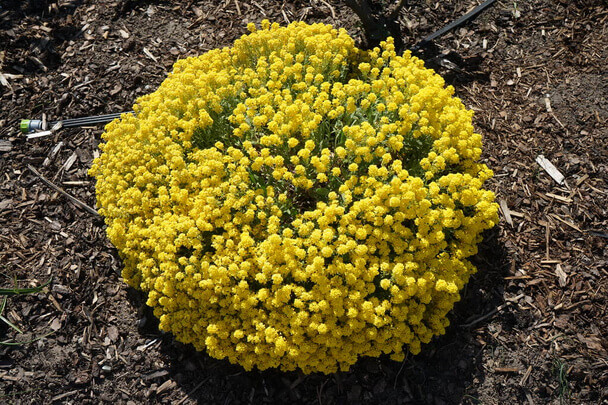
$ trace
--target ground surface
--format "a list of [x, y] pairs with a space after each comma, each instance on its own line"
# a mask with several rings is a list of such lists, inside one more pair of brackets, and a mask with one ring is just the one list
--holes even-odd
[[[436, 59], [428, 61], [452, 84], [466, 105], [476, 111], [475, 124], [485, 138], [484, 160], [497, 174], [490, 184], [503, 206], [500, 226], [488, 234], [475, 261], [479, 270], [451, 315], [452, 323], [447, 334], [426, 346], [421, 354], [397, 364], [386, 358], [361, 360], [350, 372], [327, 376], [276, 372], [244, 372], [240, 367], [196, 353], [157, 331], [137, 292], [126, 288], [119, 278], [121, 262], [105, 237], [102, 220], [75, 206], [40, 181], [27, 164], [92, 207], [95, 203], [93, 182], [86, 173], [96, 152], [101, 129], [64, 129], [49, 137], [26, 141], [17, 129], [20, 118], [65, 118], [129, 110], [136, 97], [155, 90], [177, 59], [229, 44], [244, 32], [246, 22], [298, 20], [327, 22], [360, 36], [356, 17], [337, 0], [276, 1], [272, 0], [184, 1], [3, 0], [0, 7], [0, 203], [0, 287], [42, 284], [53, 275], [53, 283], [44, 293], [10, 298], [2, 315], [24, 331], [21, 335], [0, 321], [0, 341], [34, 342], [0, 348], [0, 403], [202, 403], [445, 404], [460, 403], [507, 404], [608, 403], [608, 248], [608, 67], [608, 8], [602, 0], [533, 0], [525, 2], [500, 1], [473, 22], [441, 38], [425, 58], [445, 51], [451, 64]], [[399, 16], [406, 43], [412, 44], [476, 5], [477, 1], [420, 1], [411, 1]], [[534, 161], [541, 153], [565, 175], [567, 184], [559, 185]], [[60, 142], [56, 156], [44, 162]]]

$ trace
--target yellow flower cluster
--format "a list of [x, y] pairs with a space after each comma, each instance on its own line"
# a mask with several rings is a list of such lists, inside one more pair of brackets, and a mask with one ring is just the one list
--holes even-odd
[[126, 283], [145, 291], [163, 330], [172, 332], [178, 340], [249, 369], [254, 367], [329, 373], [350, 367], [360, 357], [390, 353], [395, 360], [403, 359], [405, 349], [415, 353], [435, 335], [443, 334], [449, 322], [446, 317], [475, 268], [465, 259], [475, 253], [481, 232], [498, 222], [493, 193], [481, 187], [493, 173], [479, 161], [482, 137], [473, 131], [472, 116], [439, 77], [408, 52], [397, 57], [391, 38], [372, 51], [359, 51], [345, 31], [321, 24], [293, 23], [284, 27], [264, 21], [259, 29], [250, 23], [250, 33], [237, 40], [233, 47], [210, 51], [202, 56], [179, 61], [158, 90], [137, 100], [135, 114], [127, 114], [107, 125], [101, 154], [89, 172], [97, 178], [98, 207], [106, 219], [108, 236], [124, 258]]

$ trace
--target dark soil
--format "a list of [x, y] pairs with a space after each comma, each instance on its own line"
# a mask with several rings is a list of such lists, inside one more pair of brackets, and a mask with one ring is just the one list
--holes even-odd
[[[400, 364], [385, 358], [360, 360], [349, 372], [332, 375], [305, 375], [275, 371], [249, 372], [175, 342], [171, 336], [159, 332], [139, 293], [126, 287], [119, 277], [122, 262], [105, 237], [103, 220], [78, 207], [42, 182], [27, 165], [90, 206], [95, 205], [94, 184], [86, 173], [96, 152], [102, 128], [62, 129], [51, 136], [28, 140], [17, 131], [20, 118], [60, 119], [130, 110], [135, 98], [156, 89], [177, 59], [228, 45], [245, 32], [246, 22], [300, 20], [331, 23], [361, 37], [356, 16], [338, 0], [117, 1], [71, 0], [3, 0], [0, 9], [0, 287], [39, 285], [52, 277], [54, 282], [41, 293], [9, 298], [2, 315], [24, 332], [19, 334], [0, 319], [0, 341], [24, 342], [15, 346], [0, 346], [0, 403], [159, 403], [454, 404], [458, 403], [509, 404], [608, 404], [608, 211], [608, 7], [603, 0], [534, 0], [518, 2], [501, 0], [469, 24], [450, 32], [420, 54], [450, 82], [466, 105], [476, 111], [475, 124], [485, 138], [484, 160], [496, 173], [489, 186], [502, 204], [502, 224], [487, 234], [474, 260], [479, 270], [451, 315], [449, 331]], [[411, 45], [478, 4], [474, 1], [417, 1], [410, 1], [399, 16], [405, 43]], [[535, 161], [539, 154], [550, 160], [567, 179], [560, 186]]]

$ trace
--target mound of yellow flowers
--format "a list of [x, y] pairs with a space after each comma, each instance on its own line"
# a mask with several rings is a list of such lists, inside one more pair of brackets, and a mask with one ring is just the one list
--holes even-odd
[[249, 369], [276, 367], [328, 373], [351, 366], [360, 357], [389, 353], [395, 361], [404, 358], [404, 349], [415, 353], [435, 335], [443, 334], [449, 322], [446, 317], [475, 268], [466, 258], [474, 254], [482, 232], [498, 222], [493, 193], [481, 187], [493, 173], [479, 161], [482, 137], [474, 132], [471, 115], [439, 76], [408, 52], [397, 57], [391, 39], [372, 51], [360, 51], [345, 31], [321, 24], [293, 23], [285, 27], [263, 21], [260, 30], [250, 23], [249, 32], [230, 47], [179, 61], [158, 90], [139, 99], [131, 113], [107, 125], [101, 154], [89, 172], [96, 177], [99, 212], [106, 218], [108, 236], [124, 260], [123, 276], [128, 284], [145, 292], [163, 331], [170, 331], [178, 340]]

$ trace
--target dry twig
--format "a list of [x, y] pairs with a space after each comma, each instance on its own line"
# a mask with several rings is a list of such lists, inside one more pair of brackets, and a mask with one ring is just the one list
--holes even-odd
[[68, 193], [60, 187], [54, 184], [46, 178], [32, 166], [29, 163], [27, 166], [29, 170], [42, 180], [45, 184], [61, 194], [68, 199], [75, 205], [94, 215], [99, 215], [97, 211], [86, 204], [80, 200], [73, 196]]

